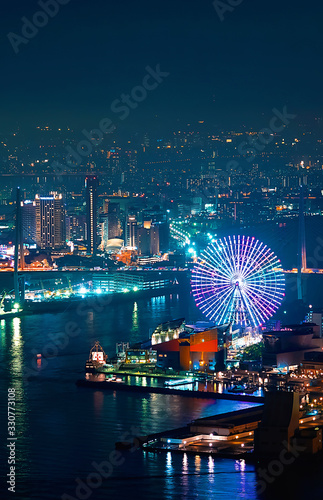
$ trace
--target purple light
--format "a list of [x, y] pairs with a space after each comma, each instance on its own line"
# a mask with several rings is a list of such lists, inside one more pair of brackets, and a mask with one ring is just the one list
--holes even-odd
[[206, 248], [199, 259], [197, 264], [193, 270], [191, 284], [194, 297], [197, 305], [206, 316], [218, 324], [231, 323], [245, 326], [259, 326], [271, 317], [280, 306], [284, 296], [285, 282], [281, 267], [280, 262], [271, 250], [265, 245], [254, 238], [239, 235], [216, 240]]

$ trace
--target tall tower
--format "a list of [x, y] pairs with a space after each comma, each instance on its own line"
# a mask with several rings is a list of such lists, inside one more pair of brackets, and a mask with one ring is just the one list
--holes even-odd
[[97, 222], [97, 203], [98, 195], [97, 191], [98, 185], [98, 180], [96, 176], [89, 176], [85, 178], [86, 196], [86, 237], [88, 253], [92, 255], [96, 255], [98, 243]]
[[35, 200], [36, 224], [36, 244], [42, 249], [50, 249], [59, 248], [65, 245], [66, 231], [65, 210], [61, 194], [52, 193], [48, 196], [44, 196], [36, 195]]
[[120, 205], [119, 203], [115, 203], [109, 202], [108, 211], [108, 238], [120, 238], [121, 236], [121, 228], [120, 209]]
[[137, 247], [137, 220], [135, 215], [128, 215], [127, 220], [126, 231], [127, 229], [126, 245], [133, 248]]
[[22, 225], [23, 239], [24, 243], [32, 244], [36, 244], [36, 202], [29, 200], [21, 201]]
[[306, 269], [307, 265], [306, 260], [306, 249], [305, 230], [304, 207], [304, 193], [303, 184], [300, 187], [299, 212], [299, 222], [298, 245], [298, 266], [297, 283], [297, 287], [298, 299], [301, 300], [303, 299], [302, 288], [302, 271]]

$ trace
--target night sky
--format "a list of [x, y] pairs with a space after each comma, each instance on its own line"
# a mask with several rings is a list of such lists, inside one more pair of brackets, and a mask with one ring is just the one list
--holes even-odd
[[59, 12], [25, 44], [20, 43], [16, 55], [7, 36], [9, 32], [22, 35], [23, 16], [31, 20], [36, 12], [43, 10], [35, 0], [11, 0], [3, 3], [0, 21], [2, 66], [1, 77], [1, 133], [16, 125], [31, 126], [39, 124], [94, 128], [101, 118], [111, 116], [111, 102], [141, 83], [146, 73], [146, 65], [155, 68], [158, 63], [162, 71], [171, 73], [131, 114], [124, 124], [125, 130], [130, 132], [157, 129], [163, 132], [179, 129], [184, 124], [205, 120], [212, 125], [233, 130], [244, 124], [257, 127], [266, 126], [274, 108], [282, 109], [285, 104], [289, 112], [303, 118], [323, 115], [322, 23], [323, 7], [321, 2], [308, 3], [292, 0], [244, 1], [224, 13], [224, 21], [220, 20], [211, 0], [151, 0], [71, 0], [65, 5], [60, 5]]

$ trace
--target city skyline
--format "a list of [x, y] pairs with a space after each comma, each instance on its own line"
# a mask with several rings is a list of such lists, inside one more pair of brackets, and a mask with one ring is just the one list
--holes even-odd
[[298, 1], [197, 0], [109, 0], [13, 0], [4, 4], [0, 25], [2, 67], [0, 121], [0, 418], [5, 425], [1, 447], [0, 477], [4, 480], [3, 497], [31, 500], [182, 499], [283, 500], [323, 499], [323, 113], [321, 47], [322, 3], [307, 5]]

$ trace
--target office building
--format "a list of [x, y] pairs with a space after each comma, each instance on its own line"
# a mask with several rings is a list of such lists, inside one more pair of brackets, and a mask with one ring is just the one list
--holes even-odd
[[44, 196], [36, 195], [35, 200], [36, 232], [36, 244], [42, 249], [54, 249], [63, 247], [66, 242], [66, 217], [64, 203], [63, 204], [62, 194], [52, 193], [48, 196]]
[[127, 219], [126, 230], [126, 245], [131, 248], [137, 248], [137, 220], [135, 215], [128, 215]]
[[25, 244], [34, 245], [36, 242], [36, 201], [26, 200], [21, 202], [22, 220], [22, 230], [23, 240]]
[[153, 225], [149, 222], [146, 221], [143, 226], [137, 229], [137, 242], [138, 248], [140, 255], [156, 255], [160, 252], [159, 235], [159, 230], [160, 226], [159, 224]]
[[108, 216], [108, 239], [120, 238], [120, 236], [122, 236], [121, 226], [120, 211], [120, 204], [118, 203], [109, 202], [107, 210]]

